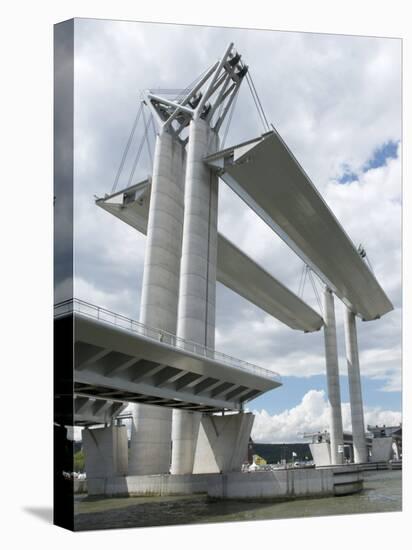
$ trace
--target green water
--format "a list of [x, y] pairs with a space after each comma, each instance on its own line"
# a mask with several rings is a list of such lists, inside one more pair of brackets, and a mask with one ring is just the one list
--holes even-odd
[[365, 472], [364, 489], [361, 493], [347, 496], [310, 499], [299, 499], [292, 501], [274, 503], [270, 502], [210, 501], [206, 496], [156, 497], [97, 498], [75, 497], [75, 530], [103, 529], [184, 524], [225, 522], [306, 517], [347, 514], [402, 511], [401, 480], [402, 482], [402, 471], [383, 471], [381, 472]]

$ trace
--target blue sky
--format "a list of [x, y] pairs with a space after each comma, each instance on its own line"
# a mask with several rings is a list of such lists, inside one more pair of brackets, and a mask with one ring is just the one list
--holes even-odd
[[[379, 419], [394, 418], [392, 412], [400, 412], [401, 278], [401, 202], [399, 144], [401, 129], [400, 41], [389, 39], [200, 27], [76, 20], [75, 157], [75, 292], [77, 297], [132, 318], [138, 319], [146, 237], [96, 207], [93, 199], [110, 191], [138, 105], [139, 90], [156, 87], [181, 88], [202, 72], [233, 41], [252, 71], [254, 82], [267, 115], [324, 198], [356, 246], [362, 242], [375, 274], [396, 309], [377, 322], [357, 323], [365, 409], [379, 408]], [[269, 440], [297, 436], [293, 432], [307, 418], [305, 429], [328, 422], [325, 400], [325, 365], [322, 331], [308, 335], [291, 330], [224, 287], [217, 284], [216, 349], [280, 373], [285, 386], [251, 403], [252, 407], [276, 416], [297, 407], [300, 416], [289, 422], [257, 415], [255, 436]], [[293, 291], [297, 292], [303, 263], [235, 194], [222, 183], [219, 190], [219, 231]], [[247, 87], [240, 92], [226, 145], [255, 137], [262, 131]], [[336, 317], [340, 352], [344, 354], [342, 308], [336, 299]], [[339, 356], [343, 404], [348, 402], [345, 356]], [[318, 310], [316, 300], [307, 284], [303, 300]], [[142, 165], [142, 176], [146, 178], [148, 167]], [[262, 51], [274, 54], [262, 56]]]
[[[247, 407], [251, 410], [256, 409], [264, 409], [270, 414], [278, 414], [286, 409], [290, 409], [299, 405], [306, 393], [311, 390], [322, 390], [327, 394], [327, 384], [325, 375], [318, 375], [305, 378], [301, 377], [286, 376], [282, 377], [282, 386], [250, 402]], [[382, 380], [377, 380], [362, 376], [362, 390], [366, 398], [366, 403], [368, 407], [381, 407], [395, 411], [401, 411], [401, 392], [396, 392], [382, 391]], [[349, 398], [348, 377], [341, 375], [340, 381], [341, 385], [341, 398], [342, 402], [348, 402]]]
[[[397, 154], [399, 141], [395, 142], [396, 141], [389, 140], [374, 150], [373, 154], [360, 169], [363, 173], [369, 170], [378, 168], [384, 166], [387, 162], [388, 159], [395, 159], [399, 155]], [[358, 174], [347, 165], [344, 164], [342, 174], [338, 179], [338, 183], [343, 184], [350, 183], [354, 181], [358, 181]]]

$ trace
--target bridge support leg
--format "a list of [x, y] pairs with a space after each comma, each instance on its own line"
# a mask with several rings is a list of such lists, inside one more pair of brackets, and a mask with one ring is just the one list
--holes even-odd
[[223, 473], [236, 471], [240, 471], [243, 463], [247, 461], [247, 455], [249, 439], [255, 416], [251, 413], [239, 413], [222, 416], [211, 415], [202, 417], [195, 457], [193, 473]]
[[175, 410], [173, 412], [172, 443], [172, 457], [171, 474], [191, 474], [193, 471], [195, 451], [198, 437], [200, 421], [202, 416], [201, 413]]
[[[190, 122], [185, 185], [185, 204], [180, 281], [177, 336], [214, 348], [217, 244], [218, 178], [203, 162], [204, 156], [217, 150], [218, 137], [211, 130], [206, 120], [198, 119]], [[192, 429], [197, 423], [191, 412], [175, 410], [173, 416], [173, 441], [172, 472], [176, 474], [190, 473], [193, 466], [196, 429]]]
[[335, 319], [334, 300], [332, 291], [326, 287], [323, 294], [324, 328], [324, 337], [328, 394], [330, 409], [330, 454], [331, 464], [336, 465], [343, 463], [343, 436], [339, 371], [337, 347], [336, 324]]
[[128, 467], [128, 453], [127, 430], [126, 426], [112, 426], [103, 428], [87, 429], [82, 429], [82, 442], [85, 459], [85, 467], [88, 480], [99, 478], [104, 478], [127, 475]]
[[[154, 162], [143, 279], [140, 320], [149, 326], [176, 334], [179, 282], [180, 259], [181, 255], [184, 201], [184, 174], [185, 152], [181, 144], [168, 133], [164, 132], [157, 138]], [[143, 405], [134, 405], [132, 413], [133, 419], [132, 426], [129, 473], [133, 475], [165, 473], [169, 472], [171, 455], [172, 409]]]
[[357, 336], [355, 314], [346, 307], [344, 320], [345, 330], [346, 356], [347, 361], [352, 426], [354, 455], [354, 463], [365, 463], [368, 459], [366, 444], [361, 383]]

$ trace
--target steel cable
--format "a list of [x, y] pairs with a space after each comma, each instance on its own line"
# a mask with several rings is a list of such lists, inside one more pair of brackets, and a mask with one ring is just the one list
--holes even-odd
[[140, 118], [143, 108], [143, 104], [141, 103], [135, 118], [130, 135], [129, 136], [125, 149], [124, 149], [122, 158], [112, 187], [111, 193], [113, 194], [116, 190], [120, 176], [124, 166], [128, 152], [130, 148]]

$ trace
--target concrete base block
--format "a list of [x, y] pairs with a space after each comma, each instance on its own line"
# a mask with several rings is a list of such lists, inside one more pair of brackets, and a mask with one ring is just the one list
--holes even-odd
[[128, 453], [127, 430], [126, 426], [112, 426], [103, 428], [89, 429], [82, 430], [82, 436], [83, 448], [85, 456], [85, 466], [87, 479], [127, 475], [128, 467]]
[[373, 438], [372, 443], [371, 462], [385, 462], [389, 461], [392, 457], [393, 452], [392, 445], [393, 442], [392, 437], [383, 437], [381, 438]]
[[326, 442], [322, 442], [320, 443], [313, 443], [309, 444], [313, 459], [314, 463], [315, 463], [316, 467], [323, 466], [328, 466], [332, 464], [331, 459], [330, 444]]
[[332, 472], [328, 470], [302, 469], [283, 469], [281, 470], [244, 473], [239, 472], [222, 475], [214, 478], [208, 488], [208, 495], [213, 498], [226, 499], [287, 499], [312, 496], [328, 496], [334, 494], [334, 485]]
[[88, 484], [88, 494], [91, 496], [103, 495], [108, 496], [172, 496], [198, 494], [206, 494], [211, 480], [217, 474], [193, 475], [174, 475], [167, 474], [163, 475], [145, 475], [121, 477], [93, 479]]
[[210, 497], [218, 499], [273, 500], [285, 500], [297, 498], [318, 497], [355, 493], [362, 489], [363, 477], [360, 468], [341, 467], [337, 469], [333, 467], [322, 469], [281, 469], [277, 470], [245, 473], [241, 472], [233, 472], [225, 474], [162, 475], [144, 476], [134, 476], [94, 479], [88, 481], [88, 495], [123, 496], [166, 496], [200, 494], [206, 494]]
[[240, 471], [242, 463], [247, 460], [247, 449], [254, 418], [253, 413], [241, 413], [237, 414], [222, 416], [203, 416], [200, 423], [200, 427], [194, 462], [193, 473], [195, 474]]

